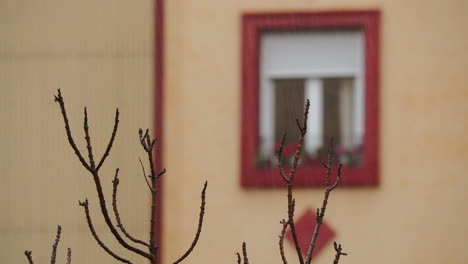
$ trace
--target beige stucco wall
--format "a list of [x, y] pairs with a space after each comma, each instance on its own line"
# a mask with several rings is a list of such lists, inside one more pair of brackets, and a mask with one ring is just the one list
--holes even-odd
[[[466, 198], [468, 142], [463, 136], [468, 124], [464, 117], [468, 112], [466, 85], [468, 78], [464, 72], [468, 67], [468, 36], [465, 32], [467, 4], [463, 1], [434, 1], [320, 0], [194, 1], [166, 0], [166, 33], [165, 160], [164, 235], [164, 263], [174, 260], [188, 247], [195, 231], [199, 205], [199, 192], [205, 179], [209, 180], [206, 220], [199, 244], [187, 263], [235, 262], [235, 253], [246, 240], [252, 263], [281, 263], [276, 243], [280, 228], [279, 220], [285, 217], [286, 198], [283, 190], [244, 190], [239, 186], [240, 112], [240, 14], [245, 11], [379, 8], [382, 12], [381, 91], [381, 185], [377, 188], [341, 189], [332, 194], [326, 222], [338, 232], [337, 238], [350, 254], [341, 263], [464, 263], [468, 258], [463, 242], [468, 235]], [[59, 260], [64, 262], [66, 247], [73, 247], [75, 263], [116, 263], [102, 251], [90, 235], [77, 200], [90, 199], [95, 222], [106, 243], [114, 249], [120, 248], [109, 235], [96, 209], [96, 197], [91, 178], [80, 165], [67, 144], [58, 107], [52, 100], [56, 88], [62, 87], [76, 139], [83, 148], [81, 125], [82, 106], [88, 105], [95, 147], [100, 154], [109, 137], [115, 106], [121, 109], [120, 130], [112, 154], [102, 172], [105, 191], [109, 194], [114, 168], [121, 167], [120, 208], [128, 230], [145, 239], [148, 225], [148, 193], [141, 177], [137, 156], [143, 156], [137, 141], [136, 129], [152, 125], [152, 82], [153, 18], [152, 1], [56, 1], [0, 1], [0, 116], [0, 177], [2, 189], [0, 193], [0, 259], [6, 263], [25, 263], [24, 249], [32, 250], [36, 263], [47, 262], [57, 223], [63, 226], [63, 237], [59, 251]], [[301, 189], [296, 192], [298, 215], [306, 208], [318, 206], [321, 200], [321, 190]], [[316, 263], [331, 263], [333, 248], [327, 247], [318, 255]], [[286, 249], [291, 263], [295, 258], [289, 244]]]
[[68, 112], [76, 141], [86, 156], [82, 128], [83, 105], [88, 107], [92, 137], [97, 155], [101, 155], [112, 131], [115, 108], [119, 107], [121, 112], [120, 127], [113, 150], [102, 170], [102, 181], [110, 204], [112, 180], [115, 168], [119, 166], [121, 182], [119, 190], [120, 210], [127, 229], [139, 237], [147, 239], [146, 231], [149, 226], [147, 187], [143, 180], [137, 157], [145, 157], [138, 141], [138, 127], [152, 127], [153, 61], [153, 6], [151, 0], [143, 1], [25, 1], [0, 1], [0, 118], [1, 122], [0, 137], [0, 187], [0, 263], [28, 263], [23, 253], [27, 249], [32, 250], [35, 263], [48, 263], [57, 224], [61, 224], [63, 228], [57, 263], [65, 263], [67, 246], [73, 248], [73, 263], [116, 263], [99, 248], [90, 234], [84, 218], [83, 209], [78, 206], [78, 200], [89, 198], [91, 212], [98, 232], [111, 249], [120, 249], [109, 234], [102, 218], [98, 212], [97, 197], [91, 176], [83, 169], [68, 145], [58, 105], [53, 102], [53, 95], [60, 86], [68, 107]]
[[[468, 114], [467, 93], [468, 43], [466, 11], [468, 6], [466, 1], [382, 1], [370, 0], [348, 1], [343, 0], [287, 1], [260, 0], [256, 1], [167, 1], [167, 83], [165, 125], [166, 166], [171, 172], [166, 178], [165, 221], [165, 242], [172, 247], [165, 251], [165, 260], [173, 260], [190, 242], [194, 232], [199, 200], [197, 192], [206, 178], [209, 182], [206, 225], [199, 244], [189, 263], [218, 262], [235, 262], [234, 252], [239, 249], [243, 240], [247, 242], [252, 262], [267, 263], [281, 263], [277, 243], [280, 227], [279, 220], [286, 216], [286, 199], [284, 190], [246, 190], [239, 187], [240, 114], [240, 14], [247, 11], [315, 10], [376, 8], [382, 10], [381, 91], [381, 185], [376, 188], [341, 189], [333, 193], [326, 220], [337, 232], [337, 239], [350, 254], [342, 263], [465, 263], [468, 259], [464, 244], [468, 235], [468, 217], [466, 204], [468, 179], [465, 175], [467, 170], [468, 145], [464, 135], [468, 125], [464, 116]], [[320, 190], [303, 189], [296, 192], [298, 215], [306, 208], [319, 206], [322, 195]], [[317, 258], [317, 263], [332, 263], [333, 249], [329, 245]], [[287, 253], [291, 262], [295, 259], [292, 249], [288, 244]]]

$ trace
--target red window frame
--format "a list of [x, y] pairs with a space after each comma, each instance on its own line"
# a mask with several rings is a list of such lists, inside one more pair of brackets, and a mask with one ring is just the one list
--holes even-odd
[[[251, 13], [242, 15], [242, 104], [241, 115], [242, 121], [241, 130], [241, 185], [245, 187], [264, 187], [285, 186], [276, 167], [262, 168], [255, 167], [254, 162], [258, 144], [259, 126], [259, 62], [260, 52], [259, 47], [261, 33], [265, 31], [280, 30], [335, 29], [361, 29], [364, 35], [365, 77], [365, 134], [363, 140], [364, 149], [362, 166], [356, 167], [343, 167], [342, 171], [343, 177], [341, 185], [352, 186], [377, 185], [379, 181], [379, 124], [378, 120], [379, 110], [379, 30], [380, 12], [376, 10], [368, 10], [364, 11], [331, 11], [309, 12], [259, 13]], [[295, 185], [302, 186], [317, 186], [325, 184], [324, 169], [320, 166], [306, 165], [297, 170], [295, 181]]]

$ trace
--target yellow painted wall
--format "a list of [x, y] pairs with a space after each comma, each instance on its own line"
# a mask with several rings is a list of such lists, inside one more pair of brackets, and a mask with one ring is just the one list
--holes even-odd
[[[468, 4], [464, 1], [293, 0], [221, 1], [210, 0], [196, 1], [166, 0], [166, 32], [165, 159], [164, 235], [164, 263], [174, 260], [189, 246], [196, 228], [199, 206], [199, 193], [205, 178], [209, 181], [206, 218], [201, 238], [193, 254], [186, 263], [235, 262], [235, 253], [246, 240], [252, 263], [280, 263], [277, 240], [280, 229], [279, 220], [286, 216], [286, 198], [284, 190], [244, 190], [239, 185], [240, 115], [240, 14], [247, 11], [286, 10], [315, 10], [377, 8], [382, 11], [381, 90], [381, 185], [377, 188], [340, 189], [332, 194], [325, 221], [338, 232], [337, 239], [350, 254], [341, 263], [465, 263], [468, 258], [464, 245], [468, 232], [466, 199], [468, 142], [465, 138], [467, 106], [468, 36], [466, 32]], [[102, 152], [111, 131], [114, 108], [119, 105], [121, 112], [120, 129], [113, 152], [101, 174], [108, 194], [115, 167], [121, 167], [120, 209], [128, 229], [144, 239], [148, 225], [148, 193], [141, 177], [137, 156], [144, 156], [137, 142], [137, 128], [152, 126], [153, 62], [153, 18], [152, 1], [112, 1], [0, 0], [0, 121], [0, 181], [0, 259], [6, 263], [27, 263], [22, 251], [32, 249], [36, 263], [47, 262], [57, 223], [63, 226], [63, 237], [59, 250], [59, 260], [64, 262], [66, 247], [73, 247], [75, 263], [116, 263], [96, 245], [90, 235], [77, 200], [89, 197], [97, 229], [111, 249], [120, 248], [109, 235], [97, 210], [96, 196], [91, 178], [80, 165], [67, 144], [60, 115], [52, 99], [57, 87], [63, 89], [76, 139], [84, 151], [81, 127], [82, 106], [87, 105], [91, 116], [91, 129], [98, 154]], [[323, 195], [316, 189], [296, 190], [298, 215], [306, 208], [319, 206]], [[332, 263], [333, 249], [327, 246], [317, 258], [317, 263]], [[292, 248], [286, 245], [290, 263], [295, 259]]]
[[[466, 1], [437, 1], [317, 0], [199, 1], [175, 1], [167, 2], [167, 79], [165, 125], [166, 166], [170, 172], [166, 178], [165, 223], [166, 261], [174, 259], [191, 241], [195, 228], [199, 201], [197, 192], [205, 179], [209, 180], [206, 224], [199, 244], [189, 263], [224, 262], [235, 262], [234, 252], [240, 249], [242, 241], [247, 242], [252, 263], [281, 263], [277, 242], [281, 226], [278, 221], [286, 216], [286, 198], [284, 190], [244, 190], [239, 185], [240, 117], [240, 14], [248, 11], [319, 10], [376, 8], [382, 10], [381, 89], [381, 185], [376, 188], [341, 189], [333, 193], [326, 221], [338, 234], [336, 238], [350, 254], [341, 261], [345, 263], [466, 263], [468, 256], [463, 243], [468, 235], [467, 193], [468, 179], [465, 175], [467, 170], [468, 144], [466, 138], [468, 106], [467, 101], [468, 37], [466, 33], [468, 5]], [[296, 192], [298, 215], [306, 208], [318, 207], [322, 198], [322, 191], [314, 189], [301, 189]], [[316, 263], [332, 263], [333, 248], [328, 245], [319, 255]], [[290, 262], [294, 262], [294, 252], [288, 243], [287, 252]]]
[[[88, 107], [92, 137], [97, 155], [101, 155], [110, 136], [116, 106], [121, 107], [120, 127], [113, 150], [102, 170], [102, 181], [110, 203], [112, 181], [115, 168], [119, 166], [121, 182], [119, 190], [120, 210], [124, 223], [135, 236], [148, 239], [146, 230], [149, 226], [149, 195], [141, 174], [141, 170], [137, 157], [145, 157], [138, 140], [138, 127], [152, 127], [153, 61], [153, 1], [69, 1], [57, 0], [35, 1], [2, 0], [0, 4], [0, 116], [1, 124], [0, 139], [0, 263], [27, 263], [24, 250], [32, 250], [35, 263], [48, 263], [57, 225], [62, 224], [62, 241], [59, 246], [57, 263], [65, 263], [67, 246], [73, 249], [73, 263], [114, 263], [116, 262], [99, 248], [90, 233], [86, 224], [82, 207], [78, 207], [78, 200], [89, 198], [91, 212], [97, 230], [109, 247], [120, 253], [124, 252], [109, 233], [98, 210], [97, 195], [90, 175], [81, 166], [68, 145], [58, 106], [52, 100], [57, 88], [61, 87], [68, 107], [68, 112], [76, 141], [86, 156], [82, 128], [83, 105]], [[135, 261], [140, 259], [124, 253]]]

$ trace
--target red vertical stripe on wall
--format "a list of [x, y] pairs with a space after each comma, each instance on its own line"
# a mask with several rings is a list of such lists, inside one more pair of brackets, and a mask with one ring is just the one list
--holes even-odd
[[[154, 137], [158, 139], [155, 156], [156, 171], [161, 171], [163, 168], [163, 127], [162, 129], [163, 121], [163, 112], [164, 104], [163, 106], [164, 86], [164, 0], [155, 0], [154, 7], [154, 68], [154, 133]], [[155, 238], [156, 242], [159, 247], [158, 252], [158, 261], [160, 264], [162, 257], [162, 241], [163, 219], [162, 215], [163, 195], [163, 189], [164, 175], [159, 180], [157, 190], [158, 194], [156, 198], [157, 214], [155, 225]]]

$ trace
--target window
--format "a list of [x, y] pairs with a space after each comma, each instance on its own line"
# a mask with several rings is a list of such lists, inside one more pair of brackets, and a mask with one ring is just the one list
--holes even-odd
[[295, 182], [300, 185], [316, 185], [324, 183], [322, 166], [328, 142], [332, 136], [335, 140], [334, 156], [345, 166], [343, 171], [346, 175], [342, 183], [346, 185], [374, 185], [378, 183], [378, 25], [379, 12], [375, 11], [354, 12], [279, 13], [269, 14], [248, 14], [243, 16], [243, 81], [241, 182], [245, 186], [257, 187], [282, 185], [282, 179], [278, 177], [275, 153], [284, 131], [288, 131], [283, 163], [287, 167], [291, 162], [293, 153], [298, 137], [295, 121], [295, 117], [301, 117], [305, 100], [309, 99], [311, 103], [308, 124], [308, 132], [305, 139], [303, 156]]

